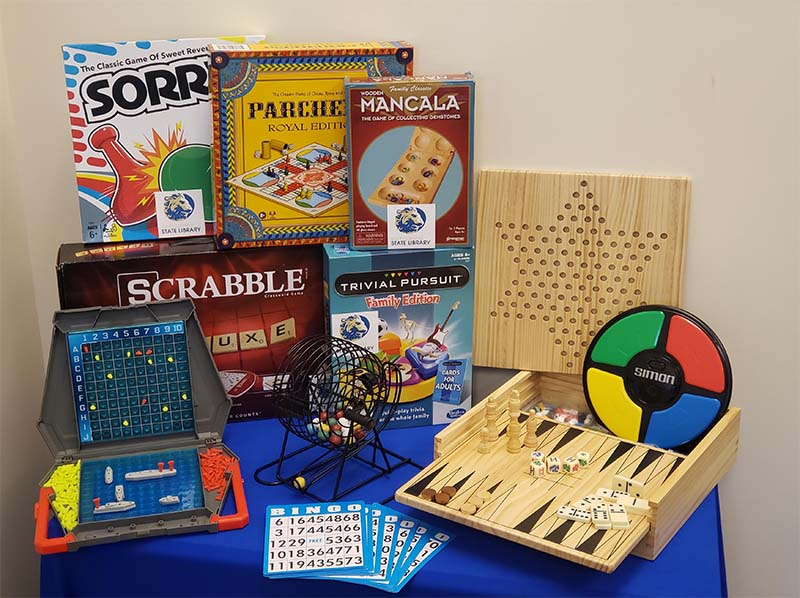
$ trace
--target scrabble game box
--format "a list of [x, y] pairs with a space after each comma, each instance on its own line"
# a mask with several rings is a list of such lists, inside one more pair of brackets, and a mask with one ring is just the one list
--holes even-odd
[[214, 147], [214, 180], [217, 204], [217, 243], [222, 248], [259, 245], [316, 244], [335, 241], [346, 242], [349, 228], [348, 181], [348, 150], [345, 137], [344, 77], [349, 76], [407, 75], [412, 73], [413, 49], [404, 42], [369, 42], [365, 43], [288, 45], [276, 44], [254, 44], [233, 48], [228, 45], [211, 46], [210, 88], [213, 111]]
[[70, 44], [62, 46], [74, 159], [84, 242], [128, 241], [208, 235], [214, 233], [214, 209], [211, 176], [211, 114], [208, 91], [208, 44], [261, 40], [263, 36], [228, 37], [104, 43]]
[[350, 246], [354, 249], [409, 249], [466, 246], [472, 246], [472, 214], [474, 82], [470, 74], [418, 77], [348, 78], [345, 87], [350, 155], [349, 170], [351, 206], [351, 225]]
[[471, 405], [473, 317], [473, 250], [469, 248], [444, 248], [400, 252], [384, 250], [354, 251], [344, 244], [325, 244], [324, 260], [326, 326], [329, 334], [359, 344], [400, 367], [402, 382], [400, 401], [389, 427], [408, 427], [449, 422], [463, 414]]
[[273, 413], [269, 394], [273, 377], [289, 349], [302, 337], [324, 332], [322, 289], [322, 260], [320, 247], [265, 248], [219, 253], [210, 238], [175, 241], [157, 241], [99, 246], [67, 244], [60, 247], [57, 268], [61, 309], [101, 306], [124, 306], [156, 301], [184, 298], [193, 300], [199, 321], [228, 395], [232, 400], [231, 421], [271, 417]]

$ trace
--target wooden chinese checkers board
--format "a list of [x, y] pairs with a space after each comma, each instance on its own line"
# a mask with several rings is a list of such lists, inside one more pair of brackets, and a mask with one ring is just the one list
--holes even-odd
[[690, 187], [689, 179], [647, 176], [488, 170], [479, 173], [477, 198], [476, 273], [482, 283], [475, 288], [475, 365], [566, 373], [579, 373], [587, 345], [602, 325], [623, 310], [643, 304], [680, 305]]

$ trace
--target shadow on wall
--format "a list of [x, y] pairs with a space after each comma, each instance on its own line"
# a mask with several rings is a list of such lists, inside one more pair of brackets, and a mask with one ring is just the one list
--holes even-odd
[[3, 158], [0, 162], [0, 181], [4, 181], [0, 193], [0, 531], [0, 596], [37, 595], [39, 587], [39, 560], [33, 549], [33, 505], [37, 495], [38, 483], [53, 462], [36, 428], [40, 410], [44, 368], [35, 299], [23, 204], [12, 199], [19, 197], [13, 148], [13, 120], [9, 104], [6, 65], [4, 57], [0, 63], [0, 110]]

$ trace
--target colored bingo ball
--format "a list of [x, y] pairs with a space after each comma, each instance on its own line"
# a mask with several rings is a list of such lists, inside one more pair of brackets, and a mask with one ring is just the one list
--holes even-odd
[[[202, 190], [202, 206], [204, 214], [214, 214], [214, 199], [211, 176], [208, 165], [212, 162], [210, 149], [207, 145], [195, 144], [183, 146], [169, 153], [163, 161], [159, 170], [159, 186], [161, 191]], [[198, 200], [197, 207], [201, 206]]]
[[662, 306], [643, 306], [624, 312], [611, 320], [600, 330], [589, 347], [583, 365], [584, 392], [588, 403], [597, 420], [619, 437], [667, 448], [680, 447], [700, 437], [721, 417], [728, 407], [732, 388], [732, 375], [729, 361], [722, 343], [712, 330], [696, 316], [677, 308]]

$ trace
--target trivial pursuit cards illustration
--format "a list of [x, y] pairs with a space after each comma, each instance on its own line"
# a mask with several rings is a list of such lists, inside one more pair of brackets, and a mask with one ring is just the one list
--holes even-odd
[[208, 44], [213, 43], [235, 43], [261, 40], [263, 36], [78, 44], [69, 44], [62, 47], [84, 242], [126, 241], [194, 236], [212, 234], [214, 229], [213, 192], [211, 178], [211, 112], [208, 100]]
[[326, 244], [323, 267], [325, 286], [326, 324], [329, 334], [357, 344], [373, 352], [384, 361], [393, 363], [401, 370], [400, 402], [388, 427], [407, 427], [451, 422], [471, 407], [472, 380], [473, 248], [442, 248], [401, 252], [384, 250], [354, 251], [345, 244]]
[[474, 80], [468, 75], [358, 79], [350, 78], [346, 81], [346, 98], [350, 155], [349, 174], [351, 181], [351, 227], [350, 246], [355, 249], [415, 249], [442, 246], [469, 246], [472, 242], [471, 212], [473, 153]]
[[236, 49], [211, 46], [211, 91], [214, 127], [214, 172], [217, 207], [217, 243], [223, 248], [253, 245], [317, 244], [330, 241], [346, 241], [349, 229], [348, 180], [348, 155], [345, 126], [344, 77], [351, 76], [405, 75], [412, 73], [413, 49], [405, 42], [375, 42], [371, 43], [288, 45], [274, 44], [254, 44]]

